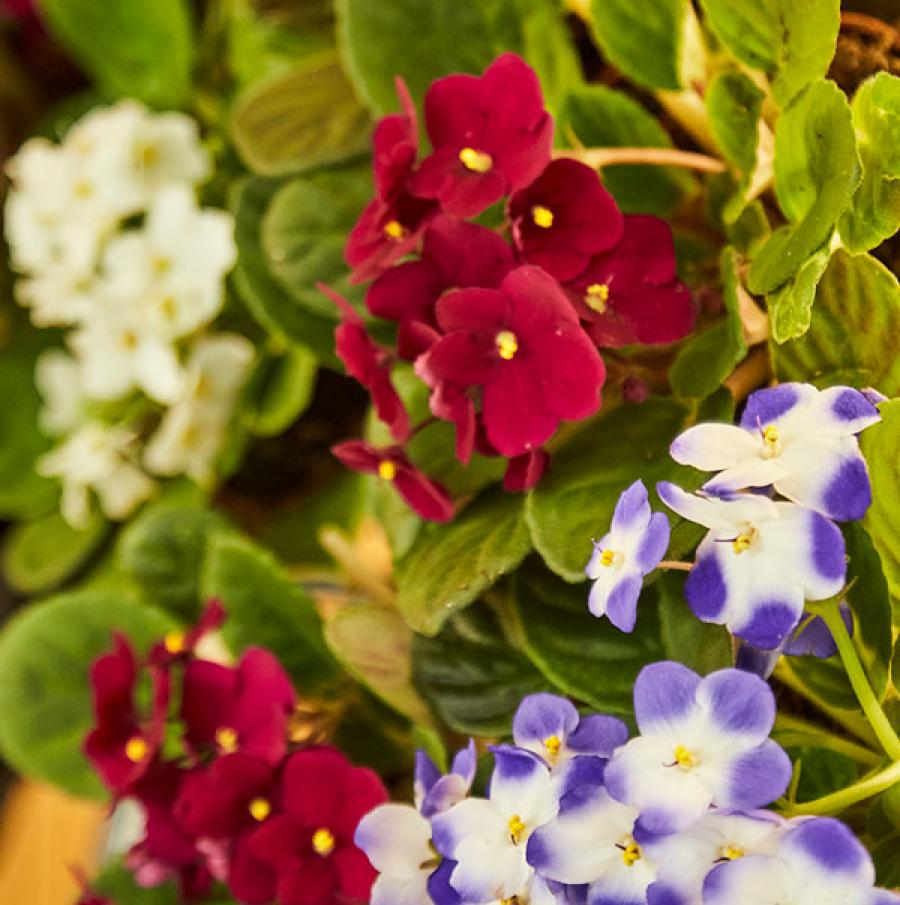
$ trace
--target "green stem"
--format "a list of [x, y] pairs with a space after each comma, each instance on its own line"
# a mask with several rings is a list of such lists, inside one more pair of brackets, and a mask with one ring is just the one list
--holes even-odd
[[821, 614], [833, 636], [850, 683], [865, 714], [879, 742], [892, 761], [900, 761], [900, 740], [883, 710], [869, 682], [864, 669], [839, 609], [839, 602], [834, 602], [822, 608]]
[[882, 770], [842, 790], [802, 804], [794, 805], [789, 808], [790, 815], [813, 815], [818, 816], [838, 813], [857, 803], [889, 789], [900, 782], [900, 760]]
[[782, 747], [813, 747], [830, 750], [843, 755], [867, 767], [878, 767], [884, 760], [878, 753], [847, 739], [836, 736], [816, 724], [785, 714], [780, 714], [776, 717], [773, 736]]

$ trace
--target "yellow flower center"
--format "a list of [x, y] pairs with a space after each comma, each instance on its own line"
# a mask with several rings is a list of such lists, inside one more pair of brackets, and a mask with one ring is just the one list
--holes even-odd
[[80, 180], [74, 184], [74, 193], [77, 198], [84, 199], [91, 197], [93, 194], [93, 187], [91, 183], [86, 180]]
[[614, 551], [610, 549], [605, 549], [601, 552], [600, 563], [605, 567], [610, 567], [616, 563], [618, 554]]
[[493, 162], [490, 155], [476, 150], [470, 147], [465, 147], [459, 151], [459, 159], [465, 168], [473, 172], [484, 174], [491, 170]]
[[396, 476], [396, 465], [392, 462], [388, 460], [383, 460], [378, 465], [378, 476], [385, 481], [392, 481]]
[[683, 745], [678, 745], [675, 750], [674, 755], [674, 762], [683, 770], [687, 771], [699, 766], [699, 759], [695, 753], [691, 751]]
[[315, 831], [312, 838], [312, 847], [315, 852], [321, 856], [327, 856], [333, 851], [335, 844], [335, 839], [333, 833], [326, 828], [320, 828]]
[[271, 814], [271, 805], [269, 801], [262, 797], [257, 797], [252, 800], [247, 809], [255, 821], [262, 822]]
[[732, 542], [734, 552], [739, 555], [751, 547], [756, 538], [757, 532], [752, 525], [736, 537]]
[[496, 347], [501, 358], [505, 360], [512, 360], [519, 350], [518, 340], [515, 334], [507, 330], [503, 330], [498, 333], [495, 338]]
[[139, 340], [136, 334], [132, 331], [128, 330], [121, 334], [120, 339], [121, 346], [126, 350], [134, 350], [138, 345]]
[[238, 747], [238, 733], [232, 727], [221, 727], [216, 730], [215, 739], [217, 745], [223, 753], [227, 754], [234, 753]]
[[541, 205], [535, 205], [531, 211], [533, 221], [535, 225], [541, 228], [551, 228], [554, 222], [554, 213], [548, 208]]
[[607, 303], [610, 293], [608, 284], [595, 283], [588, 286], [585, 292], [584, 299], [584, 303], [591, 309], [601, 314], [605, 312], [607, 308]]
[[629, 868], [642, 858], [642, 850], [636, 842], [632, 841], [625, 845], [620, 847], [622, 851], [622, 857], [624, 864]]
[[508, 824], [508, 828], [511, 840], [514, 844], [518, 844], [526, 828], [526, 826], [518, 814], [515, 814], [509, 818]]
[[389, 238], [396, 241], [402, 239], [406, 234], [406, 230], [398, 220], [392, 219], [386, 223], [383, 229], [384, 234]]
[[554, 761], [558, 758], [562, 744], [561, 739], [556, 735], [552, 735], [544, 739], [543, 744], [549, 760]]
[[185, 643], [185, 637], [183, 632], [175, 630], [166, 633], [163, 640], [163, 644], [166, 651], [171, 654], [177, 654], [183, 652]]
[[138, 146], [135, 156], [138, 166], [149, 169], [157, 166], [161, 159], [161, 155], [159, 147], [152, 143], [144, 143]]
[[172, 263], [168, 257], [161, 255], [153, 258], [152, 263], [152, 268], [156, 273], [161, 275], [166, 273], [171, 269]]
[[124, 751], [126, 758], [134, 763], [138, 763], [146, 757], [149, 751], [149, 746], [143, 737], [139, 736], [135, 736], [128, 740], [125, 746]]
[[762, 432], [762, 436], [765, 448], [763, 454], [764, 458], [771, 458], [777, 455], [780, 451], [780, 433], [776, 425], [768, 425]]
[[746, 854], [745, 850], [739, 846], [732, 844], [726, 844], [721, 850], [721, 857], [729, 861], [738, 859], [742, 857]]

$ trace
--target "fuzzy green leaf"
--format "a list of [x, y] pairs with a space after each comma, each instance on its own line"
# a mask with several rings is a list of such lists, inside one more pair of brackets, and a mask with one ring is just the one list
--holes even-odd
[[299, 345], [276, 351], [265, 350], [260, 354], [253, 372], [244, 390], [244, 420], [249, 431], [258, 436], [274, 436], [283, 432], [300, 417], [310, 403], [315, 386], [317, 367], [317, 359], [310, 351]]
[[765, 297], [770, 316], [771, 336], [774, 341], [779, 344], [801, 337], [808, 331], [812, 318], [812, 311], [816, 296], [817, 287], [829, 264], [830, 252], [826, 249], [816, 253], [806, 260], [795, 275], [787, 283]]

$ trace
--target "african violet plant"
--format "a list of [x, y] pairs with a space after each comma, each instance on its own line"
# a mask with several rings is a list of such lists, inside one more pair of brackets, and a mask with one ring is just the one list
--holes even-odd
[[196, 902], [296, 905], [691, 905], [897, 902], [900, 877], [898, 376], [900, 35], [894, 23], [835, 0], [480, 0], [156, 0], [42, 0], [5, 5], [2, 53], [11, 77], [0, 98], [19, 118], [0, 137], [7, 175], [0, 379], [0, 515], [5, 521], [2, 566], [17, 611], [0, 634], [0, 754], [17, 772], [114, 806], [113, 837], [99, 875], [85, 880], [82, 905]]

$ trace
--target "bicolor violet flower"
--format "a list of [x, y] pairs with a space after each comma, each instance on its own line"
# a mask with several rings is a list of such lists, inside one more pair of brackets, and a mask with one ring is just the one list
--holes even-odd
[[595, 617], [606, 615], [617, 628], [624, 632], [631, 632], [635, 626], [637, 605], [645, 575], [655, 569], [664, 556], [669, 543], [670, 529], [667, 517], [662, 513], [651, 513], [646, 487], [639, 479], [621, 494], [615, 507], [610, 531], [594, 544], [594, 552], [585, 570], [587, 577], [594, 582], [589, 599], [589, 609]]
[[429, 820], [435, 814], [443, 812], [465, 798], [473, 783], [477, 767], [477, 754], [474, 742], [471, 738], [468, 746], [458, 751], [453, 759], [450, 772], [446, 774], [441, 773], [428, 755], [422, 750], [417, 750], [415, 764], [414, 793], [416, 808]]
[[628, 730], [624, 723], [616, 718], [600, 714], [581, 717], [573, 704], [565, 698], [547, 693], [535, 693], [524, 698], [517, 709], [511, 726], [515, 745], [540, 756], [552, 770], [570, 762], [575, 756], [586, 755], [608, 760], [615, 749], [628, 741]]
[[740, 494], [724, 499], [691, 494], [668, 482], [657, 484], [657, 491], [666, 505], [682, 516], [711, 529], [696, 551], [696, 562], [685, 584], [685, 595], [695, 615], [703, 621], [723, 624], [734, 634], [764, 651], [778, 647], [799, 623], [805, 600], [822, 600], [834, 596], [843, 588], [846, 572], [845, 545], [840, 530], [824, 516], [791, 503], [773, 501], [757, 494]]
[[454, 513], [453, 501], [442, 486], [429, 478], [412, 464], [406, 456], [401, 447], [396, 446], [378, 449], [362, 441], [352, 440], [333, 446], [331, 452], [342, 464], [354, 471], [376, 475], [383, 480], [391, 482], [407, 504], [424, 519], [440, 522], [450, 521]]
[[594, 256], [584, 270], [566, 284], [566, 288], [589, 333], [598, 346], [614, 348], [636, 343], [644, 345], [670, 343], [687, 335], [693, 327], [695, 314], [689, 289], [676, 278], [676, 260], [671, 230], [663, 220], [647, 215], [625, 215], [623, 238], [614, 248]]
[[635, 715], [640, 734], [614, 753], [605, 770], [606, 787], [612, 797], [639, 810], [638, 829], [643, 833], [662, 835], [684, 830], [696, 823], [711, 806], [744, 809], [766, 806], [785, 792], [791, 775], [791, 763], [784, 751], [768, 737], [774, 723], [775, 699], [767, 684], [753, 674], [726, 668], [702, 678], [680, 663], [666, 661], [645, 667], [637, 677], [634, 692]]
[[185, 742], [194, 749], [210, 749], [221, 754], [241, 753], [254, 756], [275, 764], [286, 754], [287, 721], [295, 706], [296, 697], [290, 681], [278, 661], [268, 650], [250, 647], [245, 651], [236, 667], [229, 667], [205, 660], [193, 659], [185, 665], [181, 710], [181, 716], [185, 723]]
[[443, 381], [462, 387], [482, 388], [481, 414], [489, 443], [503, 456], [515, 457], [542, 445], [554, 432], [562, 420], [580, 420], [594, 413], [600, 406], [600, 393], [605, 373], [600, 356], [578, 323], [577, 317], [554, 279], [538, 268], [528, 266], [510, 272], [497, 290], [472, 288], [454, 291], [443, 296], [436, 305], [437, 321], [445, 335], [417, 363], [417, 371], [432, 387]]
[[810, 384], [787, 383], [753, 393], [749, 398], [739, 425], [701, 423], [687, 430], [672, 443], [671, 453], [676, 462], [719, 473], [703, 487], [712, 492], [735, 491], [745, 488], [773, 486], [780, 495], [837, 521], [862, 518], [872, 500], [867, 465], [860, 451], [856, 435], [881, 419], [878, 411], [860, 390], [839, 386], [820, 391]]
[[557, 279], [564, 282], [575, 278], [584, 270], [592, 256], [615, 246], [623, 236], [623, 217], [612, 197], [602, 184], [596, 171], [577, 161], [563, 158], [551, 162], [536, 181], [510, 198], [507, 213], [516, 247], [525, 261], [541, 267]]
[[797, 821], [786, 835], [774, 855], [753, 855], [726, 861], [714, 868], [706, 879], [703, 889], [703, 905], [850, 905], [898, 905], [900, 897], [890, 891], [874, 888], [875, 873], [869, 853], [844, 824], [832, 818], [813, 818]]
[[553, 122], [545, 109], [538, 77], [520, 57], [507, 53], [497, 58], [480, 77], [469, 75], [452, 75], [433, 82], [425, 98], [426, 128], [434, 150], [422, 163], [410, 182], [411, 191], [420, 197], [438, 200], [447, 213], [464, 218], [476, 215], [508, 194], [531, 184], [550, 161], [553, 136]]

